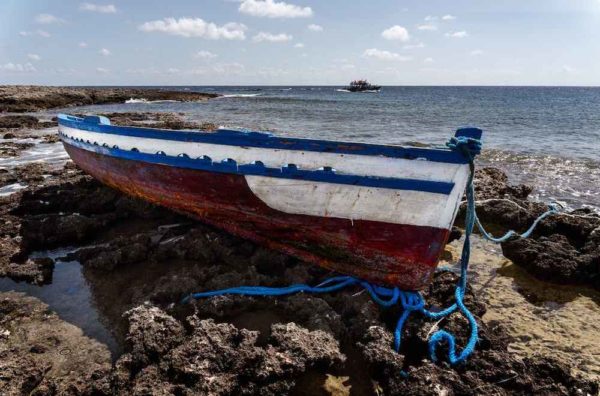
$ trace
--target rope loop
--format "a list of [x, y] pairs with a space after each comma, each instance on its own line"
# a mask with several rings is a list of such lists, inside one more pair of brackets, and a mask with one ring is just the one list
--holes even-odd
[[470, 334], [466, 345], [460, 354], [457, 356], [456, 345], [456, 341], [454, 335], [444, 330], [439, 330], [434, 333], [429, 340], [429, 352], [431, 360], [435, 362], [437, 361], [437, 355], [436, 350], [439, 345], [445, 341], [448, 343], [448, 361], [453, 365], [459, 364], [465, 361], [473, 352], [478, 340], [478, 326], [474, 316], [464, 304], [463, 301], [465, 292], [463, 288], [457, 285], [455, 293], [456, 306], [468, 320], [470, 328]]

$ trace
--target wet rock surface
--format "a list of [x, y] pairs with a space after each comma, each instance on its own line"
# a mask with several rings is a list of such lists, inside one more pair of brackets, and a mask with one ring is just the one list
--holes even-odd
[[20, 293], [6, 292], [0, 294], [0, 395], [28, 395], [91, 394], [95, 392], [101, 394], [109, 394], [110, 389], [104, 379], [109, 375], [111, 370], [110, 355], [105, 346], [84, 336], [80, 329], [63, 321], [55, 314], [48, 310], [47, 306], [38, 300]]
[[[167, 212], [159, 210], [149, 215], [150, 205], [131, 199], [101, 185], [69, 164], [60, 171], [55, 172], [55, 177], [45, 179], [42, 185], [27, 189], [7, 197], [0, 197], [2, 204], [0, 214], [3, 224], [0, 228], [0, 274], [16, 279], [42, 283], [49, 281], [48, 276], [52, 273], [27, 258], [30, 253], [37, 250], [45, 250], [63, 246], [71, 246], [91, 241], [101, 231], [120, 220], [135, 216], [142, 219], [146, 216], [159, 216]], [[166, 220], [174, 216], [169, 213], [163, 218]]]
[[157, 89], [127, 88], [93, 88], [71, 87], [23, 86], [0, 86], [0, 112], [32, 112], [47, 109], [98, 104], [122, 103], [130, 99], [145, 99], [150, 101], [161, 100], [192, 101], [201, 101], [219, 96], [215, 94], [180, 91], [173, 91]]

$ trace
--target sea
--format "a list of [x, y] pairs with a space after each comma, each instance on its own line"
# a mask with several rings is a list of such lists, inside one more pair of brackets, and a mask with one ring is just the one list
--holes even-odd
[[182, 87], [152, 87], [174, 90], [219, 93], [221, 97], [209, 101], [192, 103], [134, 100], [115, 105], [90, 106], [77, 111], [105, 112], [149, 111], [154, 112], [178, 112], [190, 120], [214, 123], [222, 127], [266, 131], [282, 135], [309, 138], [406, 145], [443, 145], [460, 126], [475, 126], [483, 129], [484, 150], [478, 161], [478, 166], [494, 166], [503, 169], [514, 183], [527, 183], [536, 187], [531, 198], [547, 202], [557, 201], [568, 209], [587, 208], [600, 212], [600, 88], [594, 87], [384, 87], [379, 93], [349, 93], [341, 87], [324, 86], [186, 86]]

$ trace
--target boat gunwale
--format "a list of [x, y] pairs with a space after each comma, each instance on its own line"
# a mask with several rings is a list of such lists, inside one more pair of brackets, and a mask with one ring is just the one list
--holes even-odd
[[182, 168], [221, 173], [236, 174], [246, 176], [259, 176], [347, 185], [366, 187], [414, 191], [446, 195], [450, 195], [455, 186], [454, 182], [435, 181], [414, 179], [375, 176], [368, 176], [340, 173], [333, 170], [305, 170], [290, 166], [279, 168], [266, 167], [260, 162], [239, 165], [234, 161], [226, 161], [218, 162], [203, 158], [193, 158], [185, 156], [174, 156], [161, 153], [149, 153], [123, 149], [116, 147], [108, 147], [59, 133], [61, 140], [65, 143], [75, 147], [100, 154], [127, 160], [146, 162]]
[[[60, 125], [86, 131], [110, 134], [143, 138], [216, 144], [235, 146], [304, 151], [386, 157], [417, 160], [422, 159], [435, 162], [454, 164], [467, 164], [468, 160], [460, 153], [447, 148], [425, 148], [352, 142], [277, 136], [267, 132], [221, 129], [213, 132], [198, 130], [174, 130], [142, 127], [136, 126], [121, 126], [102, 123], [101, 117], [94, 116], [86, 118], [77, 117], [65, 114], [59, 114], [57, 118]], [[459, 128], [454, 136], [459, 136], [463, 130]]]

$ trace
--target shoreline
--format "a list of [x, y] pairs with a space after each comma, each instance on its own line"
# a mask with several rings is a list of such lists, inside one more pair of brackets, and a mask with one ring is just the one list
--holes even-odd
[[73, 107], [87, 105], [124, 103], [128, 100], [167, 101], [198, 102], [218, 97], [218, 94], [181, 91], [171, 91], [154, 88], [143, 89], [139, 88], [101, 88], [33, 86], [5, 86], [0, 86], [0, 113], [18, 113], [33, 112], [58, 108]]
[[[61, 374], [56, 345], [35, 349], [31, 337], [20, 341], [16, 335], [26, 322], [35, 324], [39, 318], [15, 307], [40, 301], [0, 291], [0, 351], [10, 359], [13, 386], [20, 375], [40, 369], [34, 389], [54, 386], [59, 391], [68, 386], [110, 394], [113, 390], [156, 389], [163, 391], [210, 391], [201, 385], [212, 377], [232, 391], [262, 387], [275, 394], [301, 392], [314, 386], [321, 391], [329, 386], [361, 392], [383, 389], [387, 393], [417, 392], [428, 394], [441, 391], [460, 393], [474, 388], [499, 393], [548, 391], [563, 394], [578, 392], [599, 392], [600, 364], [594, 338], [600, 318], [598, 291], [581, 285], [583, 270], [599, 244], [593, 234], [596, 218], [574, 221], [566, 215], [544, 223], [529, 246], [506, 245], [515, 252], [536, 251], [537, 256], [513, 257], [515, 265], [475, 237], [471, 282], [466, 302], [482, 325], [481, 340], [473, 357], [465, 366], [453, 369], [426, 360], [426, 335], [432, 324], [413, 316], [404, 336], [406, 348], [398, 355], [389, 347], [396, 313], [381, 311], [363, 294], [350, 292], [324, 296], [299, 295], [283, 299], [219, 297], [185, 306], [171, 304], [190, 292], [246, 284], [279, 285], [290, 283], [314, 283], [327, 274], [321, 269], [268, 250], [163, 209], [124, 196], [92, 180], [63, 157], [55, 163], [33, 162], [0, 171], [0, 188], [15, 182], [28, 186], [0, 199], [0, 276], [40, 285], [52, 283], [57, 260], [79, 266], [94, 308], [121, 345], [123, 355], [106, 358], [106, 352], [94, 355], [101, 363], [97, 370], [78, 372], [79, 377]], [[512, 185], [501, 171], [479, 170], [477, 195], [486, 202], [479, 207], [482, 221], [494, 230], [523, 229], [545, 206], [528, 200], [532, 186]], [[25, 128], [0, 128], [0, 136], [14, 135], [0, 141], [0, 159], [14, 158], [42, 146], [61, 145], [53, 138], [55, 127], [36, 129], [33, 119], [22, 119]], [[175, 114], [129, 112], [113, 118], [116, 123], [190, 129], [211, 127], [209, 122], [195, 123]], [[428, 303], [443, 307], [451, 303], [455, 275], [442, 271], [425, 292]], [[569, 256], [568, 277], [559, 260], [539, 260], [551, 246]], [[440, 326], [459, 333], [459, 344], [463, 346], [466, 322], [454, 316]], [[462, 242], [457, 240], [446, 247], [445, 264], [454, 265]], [[57, 258], [31, 256], [33, 252], [69, 247], [70, 251]], [[190, 370], [197, 358], [213, 367], [232, 367], [228, 369]], [[555, 268], [556, 275], [545, 281], [532, 279], [548, 268]], [[524, 211], [501, 203], [504, 198], [520, 203]], [[400, 369], [409, 368], [410, 379], [399, 378]], [[90, 339], [77, 336], [74, 344], [88, 345]], [[550, 282], [570, 280], [571, 286], [555, 286]], [[255, 361], [276, 364], [271, 372]], [[262, 380], [254, 382], [240, 374], [244, 372]], [[290, 363], [282, 366], [278, 356], [282, 356]], [[548, 380], [546, 373], [553, 372], [554, 380]], [[532, 260], [544, 266], [528, 266]], [[586, 329], [584, 318], [593, 322]], [[570, 342], [555, 335], [570, 336]], [[241, 347], [231, 340], [243, 340]], [[43, 367], [57, 368], [44, 373]]]

